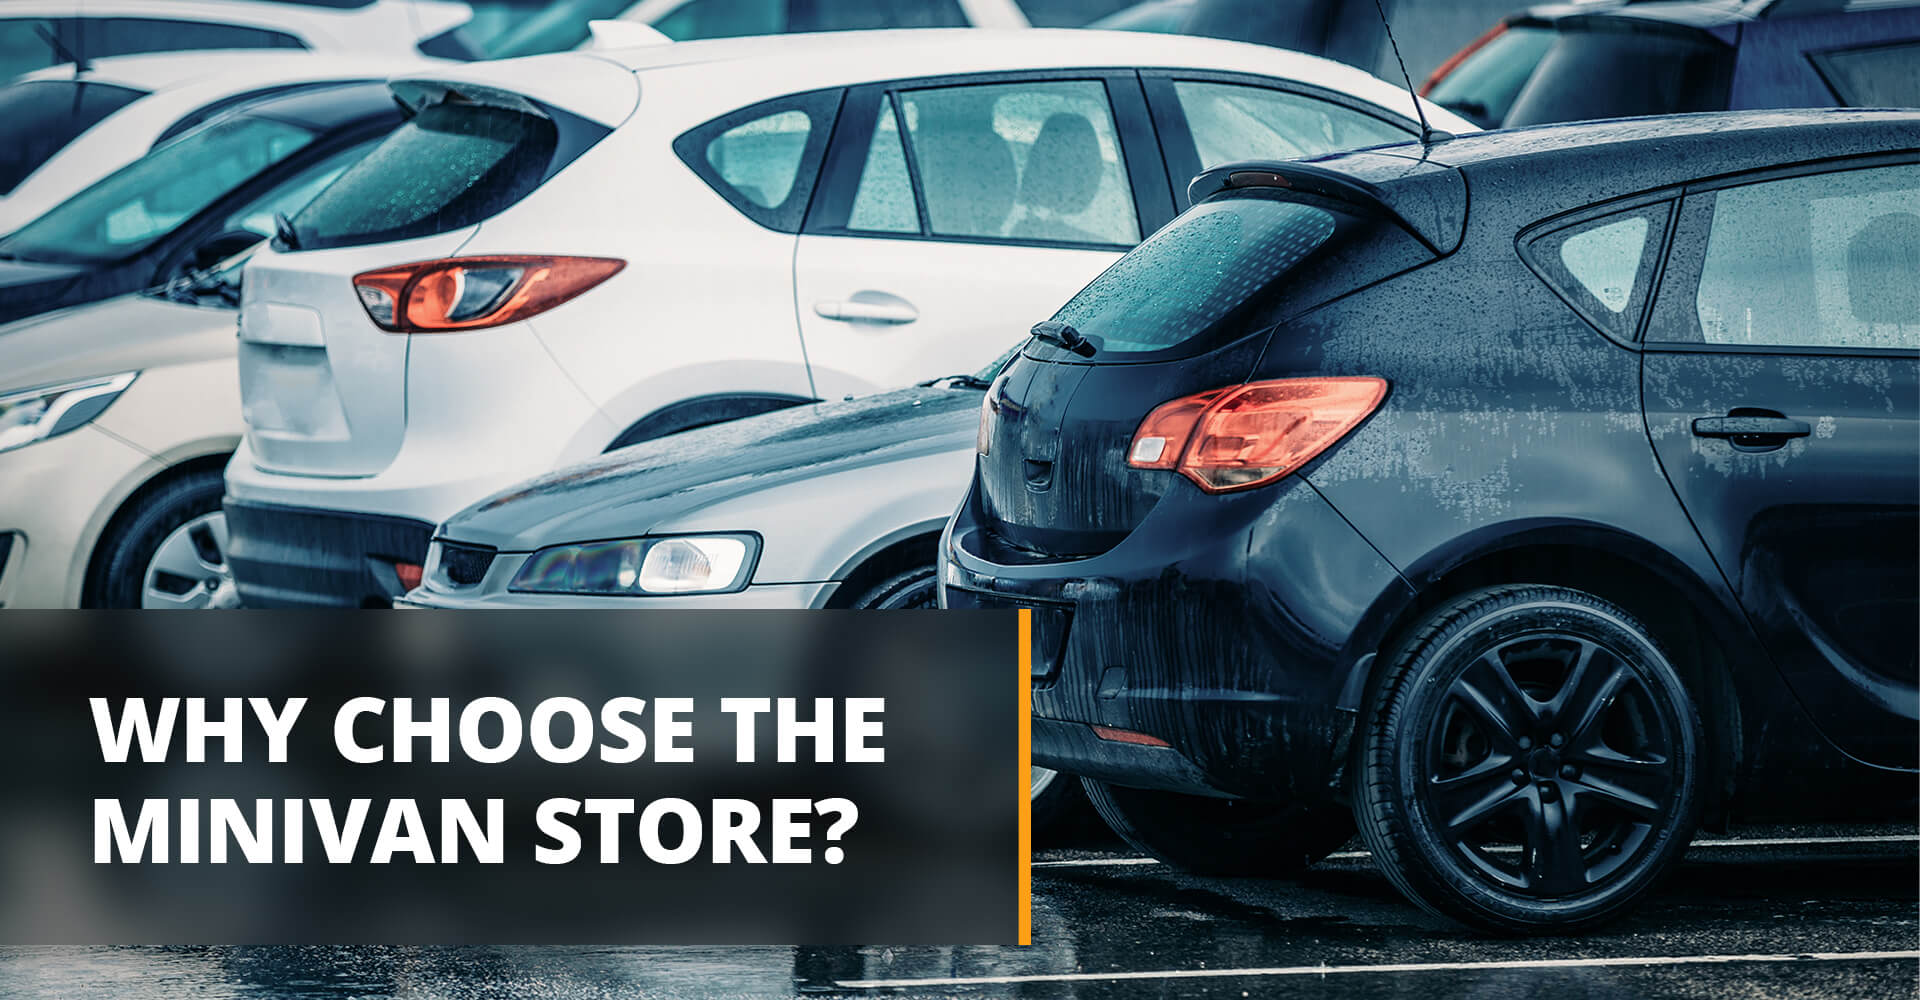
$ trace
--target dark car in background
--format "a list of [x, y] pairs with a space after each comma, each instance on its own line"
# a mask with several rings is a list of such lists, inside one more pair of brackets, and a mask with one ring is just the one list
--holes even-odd
[[276, 232], [275, 215], [296, 209], [402, 121], [400, 111], [382, 82], [303, 90], [247, 105], [194, 127], [57, 206], [0, 241], [0, 323], [165, 284], [226, 259]]
[[1535, 7], [1509, 17], [1440, 66], [1422, 87], [1423, 95], [1486, 128], [1685, 112], [1810, 107], [1920, 107], [1920, 3], [1834, 0], [1688, 0], [1684, 2], [1620, 3], [1567, 3]]
[[1331, 852], [1358, 825], [1376, 861], [1406, 895], [1430, 910], [1497, 931], [1569, 930], [1620, 914], [1686, 847], [1699, 820], [1722, 829], [1728, 818], [1912, 811], [1919, 711], [1915, 623], [1920, 599], [1920, 112], [1827, 110], [1681, 116], [1514, 130], [1295, 161], [1218, 166], [1194, 181], [1194, 207], [1118, 262], [1048, 321], [987, 393], [975, 478], [943, 541], [942, 604], [1030, 611], [1034, 763], [1081, 775], [1102, 817], [1135, 847], [1196, 871], [1285, 873]]

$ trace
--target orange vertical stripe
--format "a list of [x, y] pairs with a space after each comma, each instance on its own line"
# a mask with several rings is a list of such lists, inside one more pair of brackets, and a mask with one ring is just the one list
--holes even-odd
[[1031, 651], [1031, 610], [1021, 609], [1018, 614], [1019, 665], [1020, 669], [1018, 705], [1018, 761], [1020, 765], [1018, 820], [1018, 894], [1017, 943], [1023, 947], [1031, 944]]

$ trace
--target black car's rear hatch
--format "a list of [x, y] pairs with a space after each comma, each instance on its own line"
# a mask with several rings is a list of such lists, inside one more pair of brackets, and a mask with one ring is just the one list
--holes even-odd
[[982, 438], [988, 452], [980, 463], [980, 500], [1007, 552], [1047, 557], [1091, 555], [1106, 550], [1128, 534], [1168, 491], [1200, 488], [1175, 469], [1130, 466], [1130, 450], [1144, 418], [1163, 403], [1245, 382], [1268, 353], [1282, 352], [1282, 368], [1305, 375], [1366, 374], [1323, 371], [1318, 344], [1285, 342], [1287, 321], [1343, 295], [1432, 260], [1457, 245], [1464, 218], [1464, 190], [1455, 171], [1416, 158], [1366, 153], [1368, 163], [1386, 182], [1311, 164], [1243, 164], [1219, 168], [1195, 180], [1195, 191], [1204, 199], [1097, 278], [1053, 317], [1092, 347], [1091, 355], [1057, 344], [1058, 327], [1049, 328], [990, 390]]

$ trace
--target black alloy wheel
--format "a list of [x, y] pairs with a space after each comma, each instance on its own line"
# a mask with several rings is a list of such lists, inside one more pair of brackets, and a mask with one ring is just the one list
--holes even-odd
[[1622, 610], [1589, 594], [1557, 587], [1517, 586], [1471, 593], [1434, 611], [1376, 682], [1368, 712], [1355, 816], [1378, 863], [1400, 890], [1429, 910], [1487, 929], [1506, 932], [1568, 931], [1615, 916], [1644, 894], [1690, 839], [1697, 819], [1700, 722], [1682, 679], [1644, 627]]

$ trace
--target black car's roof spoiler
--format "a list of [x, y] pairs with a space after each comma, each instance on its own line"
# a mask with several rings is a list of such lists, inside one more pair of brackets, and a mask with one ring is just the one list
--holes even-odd
[[1226, 190], [1248, 188], [1281, 188], [1305, 192], [1377, 211], [1394, 218], [1437, 253], [1446, 254], [1457, 248], [1463, 235], [1466, 210], [1466, 188], [1458, 170], [1427, 160], [1417, 160], [1393, 154], [1362, 151], [1340, 157], [1343, 165], [1349, 161], [1384, 180], [1384, 184], [1355, 173], [1303, 161], [1247, 161], [1222, 165], [1198, 174], [1189, 184], [1189, 202], [1195, 205]]

